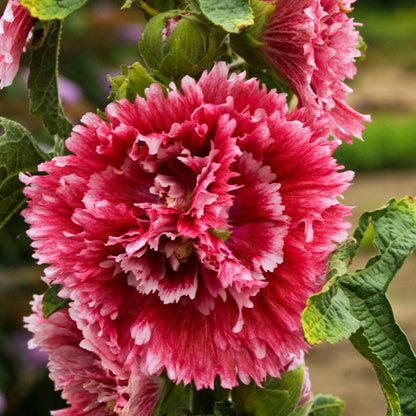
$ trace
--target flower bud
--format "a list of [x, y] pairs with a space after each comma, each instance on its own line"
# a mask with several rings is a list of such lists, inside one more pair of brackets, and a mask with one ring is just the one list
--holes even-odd
[[142, 34], [139, 44], [140, 51], [149, 66], [155, 71], [160, 72], [165, 76], [172, 78], [181, 77], [186, 74], [193, 75], [206, 69], [215, 58], [217, 47], [215, 40], [208, 27], [199, 19], [195, 16], [185, 12], [177, 10], [159, 14], [151, 19]]

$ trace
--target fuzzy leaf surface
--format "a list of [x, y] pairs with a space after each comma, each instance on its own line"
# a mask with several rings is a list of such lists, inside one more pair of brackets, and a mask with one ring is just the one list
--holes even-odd
[[36, 172], [38, 164], [47, 160], [47, 157], [39, 148], [29, 132], [21, 125], [11, 120], [0, 117], [0, 125], [5, 132], [0, 136], [0, 229], [20, 207], [26, 199], [22, 192], [24, 185], [18, 178], [19, 172]]
[[[326, 340], [333, 343], [348, 337], [359, 352], [373, 365], [387, 402], [389, 415], [411, 416], [416, 414], [416, 402], [414, 395], [416, 388], [416, 358], [406, 336], [395, 321], [392, 309], [386, 294], [389, 285], [407, 258], [416, 249], [416, 202], [409, 198], [405, 198], [399, 201], [393, 199], [383, 208], [363, 215], [354, 234], [355, 246], [344, 246], [334, 253], [335, 258], [330, 261], [330, 279], [322, 292], [311, 297], [302, 316], [302, 323], [307, 341], [313, 345]], [[370, 259], [365, 268], [349, 273], [340, 264], [341, 260], [351, 259], [355, 256], [365, 232], [370, 224], [374, 227], [375, 235], [374, 243], [380, 253]]]
[[21, 0], [21, 4], [29, 11], [32, 16], [42, 20], [63, 19], [71, 13], [85, 4], [88, 0]]
[[30, 65], [30, 72], [28, 81], [30, 110], [33, 115], [41, 118], [45, 126], [51, 134], [59, 136], [63, 138], [67, 138], [72, 130], [72, 125], [65, 116], [61, 105], [58, 88], [58, 59], [62, 22], [58, 20], [44, 23], [42, 28], [33, 36], [39, 37], [39, 45], [32, 48], [32, 57]]
[[338, 398], [330, 395], [318, 395], [313, 398], [312, 406], [307, 416], [342, 416], [345, 406], [344, 402]]
[[249, 0], [199, 0], [199, 6], [202, 13], [214, 24], [222, 27], [226, 31], [232, 33], [239, 33], [246, 28], [250, 26], [254, 23], [254, 18]]

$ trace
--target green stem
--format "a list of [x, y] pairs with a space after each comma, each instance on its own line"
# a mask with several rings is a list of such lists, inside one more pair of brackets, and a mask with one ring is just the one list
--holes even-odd
[[150, 16], [154, 17], [155, 16], [160, 13], [159, 11], [153, 8], [143, 1], [140, 1], [139, 6], [144, 12]]

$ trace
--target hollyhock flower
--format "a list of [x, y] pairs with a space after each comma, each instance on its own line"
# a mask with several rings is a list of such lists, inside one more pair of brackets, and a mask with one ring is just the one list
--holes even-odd
[[26, 326], [34, 335], [29, 344], [30, 349], [39, 348], [48, 354], [49, 358], [48, 369], [57, 389], [62, 390], [62, 397], [67, 400], [71, 407], [51, 412], [52, 416], [80, 415], [101, 416], [105, 415], [142, 416], [150, 416], [157, 401], [160, 387], [156, 378], [145, 376], [138, 371], [137, 365], [132, 365], [130, 374], [120, 373], [121, 364], [116, 360], [120, 357], [114, 356], [111, 369], [104, 368], [98, 356], [82, 346], [82, 334], [70, 316], [67, 308], [54, 313], [47, 320], [42, 315], [42, 296], [35, 296], [32, 304], [33, 314], [25, 318]]
[[356, 73], [355, 58], [360, 57], [359, 44], [359, 32], [354, 28], [358, 25], [344, 12], [349, 11], [354, 0], [288, 0], [276, 2], [276, 7], [267, 25], [259, 39], [263, 43], [262, 50], [279, 73], [286, 79], [298, 98], [298, 107], [307, 107], [309, 119], [324, 120], [333, 136], [349, 143], [352, 143], [352, 136], [360, 138], [364, 127], [363, 121], [370, 122], [370, 116], [359, 114], [345, 103], [345, 96], [353, 90], [344, 83], [345, 78], [352, 79]]
[[142, 373], [159, 375], [164, 369], [170, 380], [187, 384], [193, 380], [197, 389], [214, 386], [214, 379], [218, 374], [224, 389], [252, 379], [259, 383], [268, 375], [278, 376], [284, 366], [307, 347], [302, 334], [300, 316], [308, 297], [323, 286], [328, 254], [335, 248], [334, 243], [346, 239], [348, 223], [342, 219], [351, 212], [336, 199], [348, 188], [353, 172], [341, 172], [332, 155], [335, 146], [322, 131], [313, 131], [300, 111], [287, 112], [286, 96], [260, 87], [256, 79], [244, 80], [244, 74], [228, 76], [228, 67], [222, 61], [197, 81], [187, 76], [182, 79], [180, 92], [173, 84], [165, 97], [162, 89], [154, 83], [146, 92], [147, 99], [137, 97], [134, 103], [123, 100], [108, 105], [105, 111], [107, 121], [94, 114], [86, 114], [65, 144], [74, 155], [58, 157], [41, 165], [39, 170], [47, 175], [21, 176], [26, 185], [25, 194], [30, 200], [23, 216], [31, 226], [29, 232], [38, 262], [49, 265], [45, 270], [45, 281], [63, 285], [60, 296], [71, 298], [73, 315], [91, 349], [104, 359], [121, 354], [127, 368], [138, 359]]
[[7, 4], [0, 22], [0, 89], [10, 85], [12, 82], [18, 70], [19, 66], [20, 57], [29, 38], [31, 30], [33, 26], [34, 20], [30, 14], [21, 6], [19, 0], [9, 0]]

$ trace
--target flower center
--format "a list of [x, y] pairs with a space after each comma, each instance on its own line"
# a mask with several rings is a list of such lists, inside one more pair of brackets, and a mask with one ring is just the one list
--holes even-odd
[[173, 254], [177, 259], [178, 261], [182, 263], [186, 261], [188, 257], [189, 257], [196, 252], [195, 251], [193, 243], [191, 239], [184, 239], [184, 240], [176, 249]]

